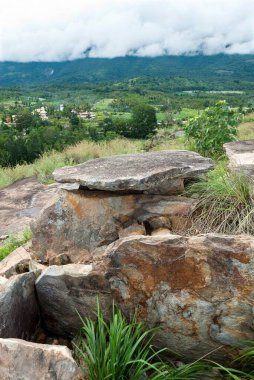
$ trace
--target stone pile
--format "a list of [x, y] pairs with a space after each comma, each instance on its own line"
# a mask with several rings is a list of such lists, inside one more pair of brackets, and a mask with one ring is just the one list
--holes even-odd
[[[45, 208], [33, 227], [33, 241], [27, 273], [18, 274], [22, 265], [14, 264], [14, 256], [18, 259], [19, 255], [9, 256], [0, 269], [0, 339], [0, 357], [0, 379], [22, 379], [21, 371], [25, 372], [27, 380], [37, 380], [39, 371], [43, 374], [39, 379], [66, 379], [79, 379], [80, 373], [67, 348], [54, 345], [50, 346], [16, 339], [30, 339], [38, 323], [43, 326], [49, 335], [71, 340], [80, 329], [81, 324], [77, 311], [83, 316], [93, 318], [98, 297], [105, 314], [109, 315], [113, 299], [128, 317], [138, 308], [140, 319], [152, 326], [160, 326], [156, 336], [156, 345], [178, 351], [188, 360], [196, 359], [212, 351], [214, 359], [225, 359], [225, 348], [234, 346], [244, 340], [254, 340], [254, 236], [231, 236], [211, 234], [195, 236], [185, 236], [183, 232], [196, 201], [181, 196], [183, 189], [189, 182], [202, 179], [213, 166], [211, 160], [202, 157], [195, 153], [183, 151], [165, 152], [120, 156], [89, 161], [76, 167], [64, 168], [55, 172], [55, 179], [64, 184], [58, 198]], [[22, 357], [16, 358], [17, 350], [25, 355], [26, 365], [21, 369]], [[31, 367], [28, 363], [37, 363]]]

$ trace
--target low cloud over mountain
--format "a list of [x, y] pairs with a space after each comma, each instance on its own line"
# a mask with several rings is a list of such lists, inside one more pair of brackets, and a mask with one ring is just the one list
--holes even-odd
[[0, 61], [8, 60], [15, 61], [60, 61], [86, 57], [112, 57], [128, 55], [147, 56], [190, 54], [201, 53], [205, 54], [230, 53], [254, 53], [254, 5], [253, 0], [107, 0], [21, 0], [0, 0]]

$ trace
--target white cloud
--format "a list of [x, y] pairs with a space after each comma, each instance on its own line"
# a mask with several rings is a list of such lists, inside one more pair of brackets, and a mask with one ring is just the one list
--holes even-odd
[[166, 54], [191, 54], [201, 51], [205, 54], [213, 54], [222, 52], [233, 53], [254, 53], [254, 0], [64, 0], [0, 0], [0, 61], [6, 60], [25, 61], [58, 61], [85, 57], [85, 52], [92, 57], [108, 57], [123, 56], [127, 54], [134, 54], [138, 56], [154, 56]]

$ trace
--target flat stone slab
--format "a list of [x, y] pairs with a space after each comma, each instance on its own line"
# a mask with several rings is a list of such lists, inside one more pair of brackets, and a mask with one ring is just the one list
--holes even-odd
[[141, 192], [151, 194], [176, 194], [182, 191], [184, 187], [184, 180], [196, 178], [207, 172], [213, 168], [213, 164], [211, 159], [203, 157], [196, 153], [182, 150], [183, 151], [164, 151], [139, 154], [134, 154], [114, 156], [90, 160], [79, 165], [55, 170], [53, 174], [56, 181], [63, 183], [77, 184], [89, 190], [98, 190], [118, 192]]
[[234, 170], [242, 172], [248, 176], [253, 177], [254, 175], [254, 140], [247, 140], [243, 141], [240, 141], [229, 143], [224, 144], [224, 148], [227, 156], [229, 160], [229, 167]]

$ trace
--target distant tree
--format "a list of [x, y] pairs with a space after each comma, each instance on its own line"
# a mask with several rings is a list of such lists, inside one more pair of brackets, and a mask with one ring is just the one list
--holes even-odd
[[71, 124], [72, 128], [75, 128], [79, 126], [80, 122], [80, 121], [76, 113], [72, 112], [69, 118], [70, 126]]
[[26, 109], [19, 112], [16, 117], [16, 127], [19, 132], [26, 132], [30, 130], [34, 125], [35, 124], [35, 120], [34, 115], [28, 110]]
[[156, 117], [156, 113], [155, 109], [151, 106], [146, 104], [138, 104], [137, 106], [133, 107], [132, 111], [131, 128], [131, 136], [129, 137], [136, 138], [140, 138], [142, 139], [154, 134], [156, 130], [157, 121]]

